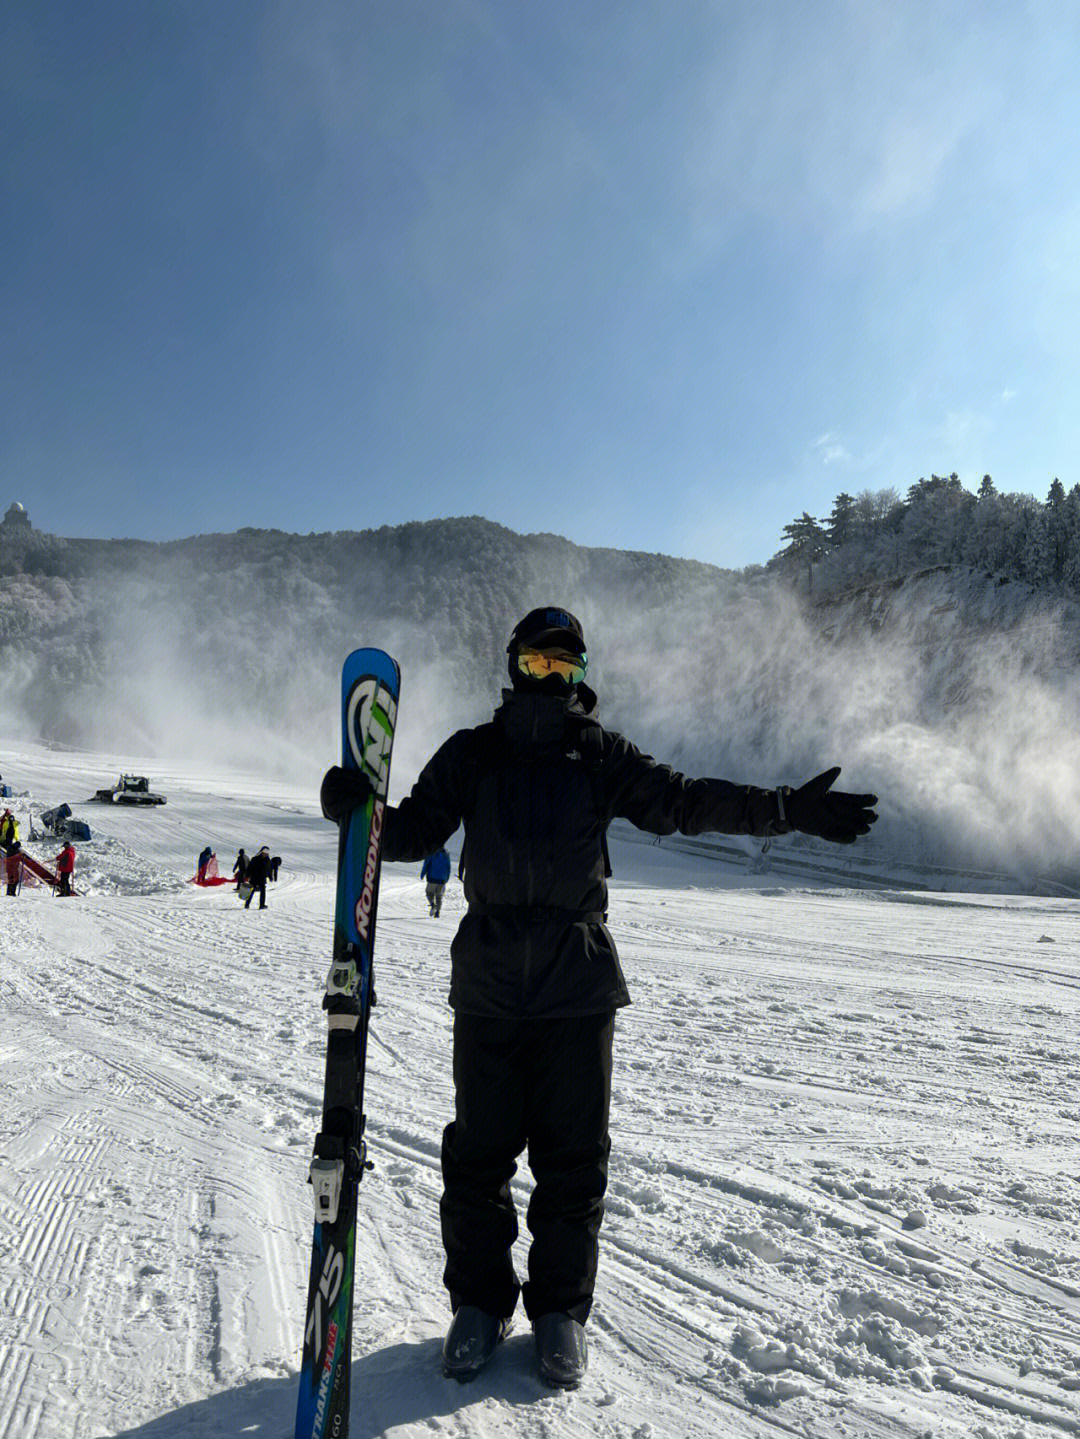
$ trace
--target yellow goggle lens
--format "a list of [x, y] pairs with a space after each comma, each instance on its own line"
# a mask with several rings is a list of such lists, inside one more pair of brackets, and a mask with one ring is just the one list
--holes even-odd
[[585, 655], [578, 656], [560, 648], [548, 649], [536, 649], [522, 646], [517, 653], [517, 665], [519, 672], [530, 678], [541, 679], [553, 674], [559, 676], [569, 684], [576, 684], [584, 680], [587, 670], [587, 659]]

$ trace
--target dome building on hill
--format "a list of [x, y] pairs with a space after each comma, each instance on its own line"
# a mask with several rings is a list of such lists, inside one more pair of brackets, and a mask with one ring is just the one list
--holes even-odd
[[16, 501], [11, 504], [0, 523], [3, 527], [13, 529], [32, 530], [32, 525], [24, 506]]

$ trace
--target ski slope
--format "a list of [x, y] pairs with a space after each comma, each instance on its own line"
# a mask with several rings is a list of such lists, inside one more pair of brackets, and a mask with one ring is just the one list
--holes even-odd
[[[438, 1143], [451, 1110], [448, 945], [463, 899], [452, 880], [441, 921], [429, 920], [416, 866], [384, 870], [367, 1101], [374, 1171], [362, 1184], [351, 1434], [499, 1439], [658, 1439], [662, 1436], [1052, 1436], [1080, 1433], [1080, 903], [1071, 899], [849, 890], [769, 879], [709, 858], [615, 840], [612, 921], [635, 1003], [617, 1021], [611, 1181], [586, 1385], [568, 1395], [539, 1383], [523, 1318], [484, 1374], [465, 1387], [441, 1377], [438, 1347], [449, 1316], [441, 1287]], [[78, 899], [60, 903], [43, 889], [0, 900], [0, 1428], [3, 1439], [291, 1437], [311, 1223], [307, 1167], [319, 1107], [325, 1034], [320, 999], [328, 955], [336, 840], [310, 792], [243, 775], [151, 768], [167, 807], [126, 812], [77, 803], [122, 767], [114, 757], [23, 748], [3, 753], [20, 820], [65, 799], [94, 826], [95, 840], [79, 846]], [[267, 844], [285, 860], [266, 912], [244, 911], [229, 888], [202, 892], [185, 883], [207, 841], [228, 873], [237, 849]], [[529, 1184], [524, 1164], [515, 1183], [523, 1207]]]

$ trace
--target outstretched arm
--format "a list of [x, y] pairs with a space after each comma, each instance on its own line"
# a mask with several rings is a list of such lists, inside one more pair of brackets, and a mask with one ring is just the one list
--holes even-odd
[[830, 769], [799, 788], [768, 789], [711, 778], [693, 779], [681, 774], [643, 754], [621, 736], [617, 736], [605, 757], [605, 788], [611, 812], [652, 833], [693, 835], [715, 832], [770, 836], [797, 830], [839, 843], [851, 843], [877, 820], [875, 795], [846, 793], [831, 790], [840, 768]]

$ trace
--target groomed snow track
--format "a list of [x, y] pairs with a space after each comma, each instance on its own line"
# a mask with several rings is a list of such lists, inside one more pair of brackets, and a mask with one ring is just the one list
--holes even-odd
[[[440, 1285], [438, 1145], [451, 1106], [447, 947], [462, 901], [455, 882], [442, 921], [430, 920], [412, 867], [387, 867], [382, 898], [368, 1101], [374, 1172], [362, 1184], [352, 1436], [444, 1434], [462, 1439], [700, 1439], [768, 1435], [1036, 1439], [1080, 1433], [1080, 1087], [1080, 906], [1067, 899], [856, 891], [750, 877], [707, 858], [615, 841], [612, 919], [635, 1002], [618, 1020], [611, 1180], [587, 1384], [573, 1395], [546, 1390], [536, 1376], [523, 1320], [474, 1385], [444, 1381], [437, 1356], [448, 1313]], [[89, 893], [57, 906], [43, 889], [0, 903], [0, 1433], [7, 1439], [178, 1439], [291, 1434], [310, 1218], [307, 1164], [317, 1116], [324, 1036], [319, 1000], [330, 928], [334, 841], [309, 794], [231, 775], [215, 781], [170, 772], [167, 810], [107, 817], [101, 843], [79, 847]], [[243, 911], [232, 893], [184, 886], [194, 854], [210, 839], [220, 852], [265, 841], [287, 861], [265, 912]], [[10, 760], [44, 796], [109, 761], [28, 751]], [[526, 1167], [514, 1183], [523, 1209], [529, 1186]]]

